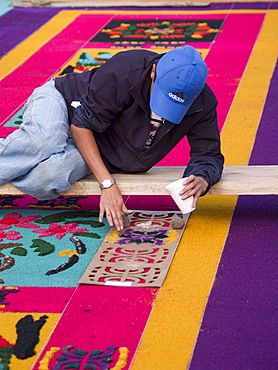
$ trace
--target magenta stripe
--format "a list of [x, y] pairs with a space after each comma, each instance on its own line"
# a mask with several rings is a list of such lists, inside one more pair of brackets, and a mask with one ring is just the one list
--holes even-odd
[[[124, 368], [127, 369], [135, 353], [152, 308], [152, 304], [159, 289], [143, 288], [117, 287], [84, 285], [80, 285], [72, 297], [70, 302], [59, 322], [46, 347], [43, 354], [52, 347], [63, 347], [68, 345], [72, 345], [79, 350], [85, 350], [89, 353], [93, 350], [105, 350], [107, 346], [127, 347], [130, 351], [128, 359], [128, 365]], [[37, 362], [33, 370], [38, 369], [39, 364]], [[56, 362], [53, 358], [50, 368]], [[83, 362], [80, 368], [84, 368]]]
[[[157, 20], [171, 20], [176, 19], [183, 20], [185, 21], [189, 19], [193, 20], [194, 19], [198, 20], [213, 19], [222, 19], [226, 16], [226, 11], [223, 11], [223, 14], [198, 14], [198, 11], [194, 14], [185, 14], [181, 15], [177, 14], [154, 14], [148, 14], [148, 13], [141, 15], [143, 14], [115, 14], [114, 20], [120, 19], [127, 20], [135, 20], [139, 19], [144, 20], [153, 20], [154, 22]], [[168, 11], [174, 10], [176, 9], [170, 9], [168, 8], [165, 13]], [[163, 11], [165, 9], [159, 9]]]
[[11, 133], [17, 129], [13, 127], [1, 127], [0, 125], [1, 130], [0, 128], [0, 138], [4, 138], [8, 136]]
[[72, 287], [66, 287], [68, 288], [60, 287], [21, 287], [23, 286], [17, 288], [16, 294], [8, 294], [7, 299], [4, 299], [10, 304], [5, 308], [0, 309], [0, 311], [7, 311], [7, 307], [9, 312], [39, 312], [58, 313], [62, 313], [67, 303], [70, 299], [74, 292], [76, 288]]

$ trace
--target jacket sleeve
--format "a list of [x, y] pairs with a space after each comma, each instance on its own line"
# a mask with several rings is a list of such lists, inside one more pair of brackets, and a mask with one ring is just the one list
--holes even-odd
[[209, 111], [204, 111], [203, 119], [194, 125], [187, 136], [191, 148], [190, 155], [191, 158], [184, 172], [183, 177], [186, 177], [192, 174], [204, 178], [209, 184], [207, 189], [203, 196], [207, 193], [212, 185], [219, 181], [222, 175], [224, 159], [220, 149], [220, 136], [219, 132], [216, 108], [217, 101], [215, 100], [216, 104], [211, 107]]
[[104, 132], [110, 124], [112, 119], [122, 110], [125, 104], [127, 104], [130, 98], [129, 91], [129, 87], [125, 77], [125, 74], [117, 58], [111, 58], [94, 73], [88, 86], [86, 93], [81, 98], [81, 105], [76, 108], [73, 117], [72, 123], [78, 127], [86, 128], [98, 132]]

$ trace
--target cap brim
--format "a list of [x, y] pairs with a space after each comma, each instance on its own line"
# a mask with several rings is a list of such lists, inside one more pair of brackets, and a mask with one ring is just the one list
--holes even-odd
[[151, 110], [159, 116], [173, 123], [178, 124], [181, 122], [184, 116], [187, 112], [193, 102], [193, 101], [182, 103], [182, 104], [173, 100], [172, 98], [166, 96], [161, 90], [158, 84], [155, 81], [152, 91], [150, 99], [150, 106]]

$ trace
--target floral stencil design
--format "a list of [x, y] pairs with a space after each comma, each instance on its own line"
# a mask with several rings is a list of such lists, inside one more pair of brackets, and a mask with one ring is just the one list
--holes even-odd
[[71, 223], [63, 225], [61, 225], [57, 223], [51, 223], [48, 228], [44, 229], [39, 229], [33, 230], [33, 232], [40, 233], [42, 233], [38, 236], [41, 238], [43, 237], [47, 237], [55, 235], [57, 239], [62, 239], [66, 234], [71, 233], [81, 232], [85, 232], [89, 231], [85, 228], [77, 228], [78, 224], [76, 223]]
[[14, 212], [4, 216], [4, 218], [0, 220], [0, 230], [4, 230], [9, 229], [13, 226], [24, 228], [38, 228], [39, 226], [35, 224], [31, 223], [42, 216], [38, 215], [28, 216], [22, 216], [20, 213]]
[[219, 27], [221, 27], [221, 20], [206, 20], [202, 21], [196, 20], [180, 21], [171, 20], [167, 21], [147, 21], [143, 22], [131, 21], [127, 23], [119, 23], [119, 21], [113, 21], [108, 24], [108, 28], [102, 30], [100, 35], [99, 34], [90, 41], [108, 41], [102, 34], [107, 35], [108, 40], [110, 39], [123, 40], [141, 40], [146, 42], [149, 41], [181, 41], [185, 42], [186, 41], [205, 38], [206, 41], [212, 42], [216, 34], [220, 32]]
[[17, 240], [21, 238], [22, 238], [22, 237], [19, 232], [15, 231], [11, 231], [5, 232], [0, 230], [0, 242], [2, 242], [4, 238], [5, 238], [9, 240]]
[[[93, 350], [89, 352], [86, 350], [75, 349], [73, 345], [66, 345], [62, 350], [58, 347], [52, 347], [46, 352], [42, 361], [40, 361], [40, 364], [49, 364], [51, 358], [54, 356], [55, 352], [62, 351], [61, 355], [56, 358], [56, 362], [52, 368], [52, 370], [69, 369], [84, 369], [115, 370], [119, 370], [123, 369], [126, 365], [129, 351], [127, 347], [107, 346], [107, 351], [101, 350]], [[117, 360], [114, 367], [110, 367], [109, 364], [114, 362]], [[118, 361], [116, 357], [117, 352], [119, 352]], [[47, 365], [44, 369], [49, 368]]]
[[124, 233], [118, 235], [121, 239], [117, 240], [117, 244], [126, 244], [135, 243], [137, 244], [148, 243], [156, 245], [161, 245], [165, 242], [164, 241], [163, 239], [168, 238], [167, 231], [167, 230], [144, 231], [138, 231], [131, 229], [126, 229]]

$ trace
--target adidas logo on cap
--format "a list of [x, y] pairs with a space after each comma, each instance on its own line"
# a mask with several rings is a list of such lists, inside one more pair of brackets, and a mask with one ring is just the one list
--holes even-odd
[[176, 92], [171, 93], [168, 93], [169, 96], [173, 99], [181, 103], [184, 103], [185, 102], [184, 97], [184, 93], [182, 92]]

